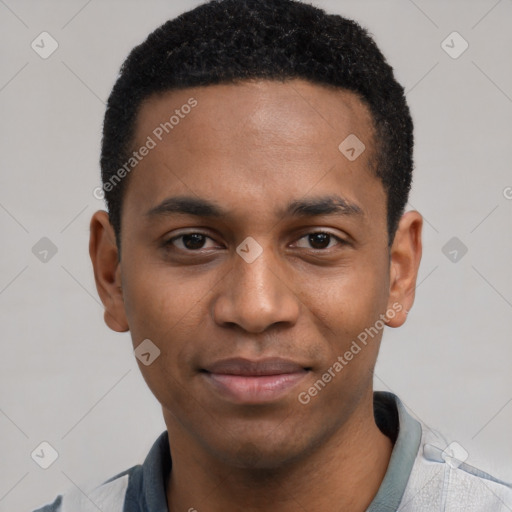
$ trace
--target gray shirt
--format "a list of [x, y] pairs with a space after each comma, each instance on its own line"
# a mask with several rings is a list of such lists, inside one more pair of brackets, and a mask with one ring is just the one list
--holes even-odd
[[[467, 452], [457, 443], [447, 443], [442, 436], [419, 422], [408, 413], [399, 398], [389, 392], [374, 392], [375, 419], [378, 426], [395, 443], [387, 471], [379, 490], [366, 512], [512, 512], [512, 486], [465, 463]], [[166, 430], [158, 437], [142, 465], [136, 465], [84, 493], [78, 491], [58, 496], [54, 502], [33, 512], [97, 512], [99, 508], [103, 512], [167, 512], [165, 484], [172, 466], [170, 455], [168, 434]]]

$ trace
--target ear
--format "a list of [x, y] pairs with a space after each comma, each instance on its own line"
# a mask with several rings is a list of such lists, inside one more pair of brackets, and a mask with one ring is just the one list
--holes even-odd
[[422, 216], [416, 211], [411, 211], [404, 214], [400, 220], [390, 252], [390, 284], [388, 304], [388, 311], [394, 311], [395, 315], [387, 319], [386, 324], [391, 327], [399, 327], [405, 323], [409, 311], [414, 303], [416, 283], [422, 252], [421, 236], [423, 221]]
[[122, 292], [121, 271], [114, 230], [110, 223], [108, 213], [104, 211], [97, 211], [92, 217], [90, 225], [90, 234], [89, 251], [93, 266], [97, 291], [105, 308], [104, 317], [105, 322], [110, 329], [117, 332], [127, 332], [129, 328], [126, 316]]

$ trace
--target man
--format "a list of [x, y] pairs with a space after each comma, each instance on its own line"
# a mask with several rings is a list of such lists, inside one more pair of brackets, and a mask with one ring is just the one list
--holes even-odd
[[384, 326], [400, 327], [412, 306], [420, 257], [422, 218], [416, 211], [404, 212], [412, 177], [413, 126], [402, 88], [372, 39], [356, 23], [292, 0], [223, 0], [206, 3], [155, 30], [127, 59], [107, 104], [101, 162], [103, 185], [109, 212], [95, 212], [91, 222], [90, 250], [98, 292], [105, 307], [105, 323], [116, 332], [130, 331], [142, 375], [162, 407], [167, 429], [156, 442], [144, 462], [83, 493], [61, 496], [41, 511], [203, 512], [329, 510], [372, 511], [512, 511], [512, 487], [464, 463], [457, 449], [410, 417], [396, 395], [373, 391], [372, 378]]

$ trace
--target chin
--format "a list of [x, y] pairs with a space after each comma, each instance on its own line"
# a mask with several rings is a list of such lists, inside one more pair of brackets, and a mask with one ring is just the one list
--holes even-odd
[[244, 442], [234, 451], [232, 450], [228, 453], [224, 452], [221, 456], [227, 465], [241, 469], [268, 471], [278, 470], [289, 464], [301, 456], [292, 449], [284, 450], [282, 446], [277, 450], [272, 448], [268, 443], [264, 445], [248, 442]]
[[308, 445], [307, 441], [293, 432], [279, 432], [279, 427], [271, 430], [261, 430], [252, 436], [244, 435], [233, 435], [223, 439], [220, 446], [214, 446], [210, 445], [210, 449], [214, 456], [229, 466], [249, 470], [277, 470], [284, 467], [305, 456], [310, 452], [312, 447]]

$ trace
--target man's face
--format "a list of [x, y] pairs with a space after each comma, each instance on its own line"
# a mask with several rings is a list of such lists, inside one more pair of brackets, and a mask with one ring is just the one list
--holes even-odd
[[[239, 466], [272, 467], [297, 458], [355, 419], [372, 390], [372, 372], [377, 356], [381, 330], [340, 370], [316, 393], [307, 391], [349, 350], [353, 341], [391, 307], [389, 258], [385, 192], [380, 181], [369, 171], [374, 144], [370, 112], [354, 94], [295, 80], [287, 83], [265, 81], [172, 91], [149, 99], [140, 107], [134, 149], [147, 144], [148, 135], [156, 144], [130, 174], [123, 202], [120, 275], [124, 318], [131, 332], [134, 348], [148, 338], [161, 352], [149, 366], [138, 363], [146, 381], [161, 404], [170, 434], [190, 439], [212, 455]], [[339, 144], [352, 133], [367, 147], [353, 162], [339, 150]], [[159, 128], [179, 109], [182, 114], [168, 134]], [[195, 107], [182, 109], [192, 97], [198, 102]]]

